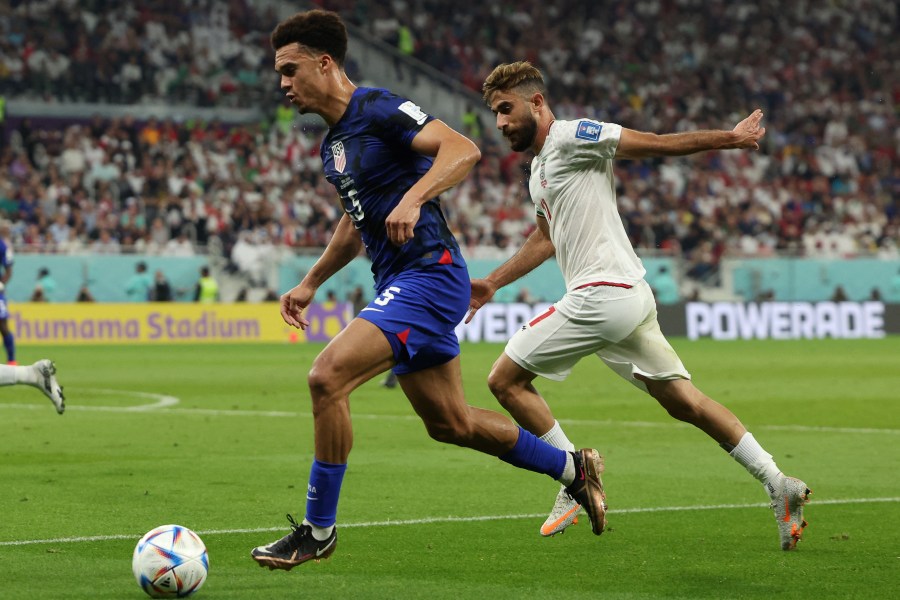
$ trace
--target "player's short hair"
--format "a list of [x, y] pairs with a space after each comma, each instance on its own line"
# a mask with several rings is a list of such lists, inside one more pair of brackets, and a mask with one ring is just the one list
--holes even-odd
[[541, 72], [528, 61], [521, 61], [512, 63], [498, 65], [485, 80], [482, 87], [483, 93], [483, 100], [489, 105], [492, 94], [498, 91], [510, 92], [514, 91], [524, 95], [529, 95], [537, 92], [546, 95], [546, 89]]
[[340, 16], [334, 12], [316, 9], [295, 14], [279, 23], [271, 34], [270, 41], [272, 48], [276, 50], [293, 43], [297, 43], [308, 49], [330, 55], [336, 61], [339, 66], [343, 66], [346, 55], [348, 42], [348, 36], [346, 27]]

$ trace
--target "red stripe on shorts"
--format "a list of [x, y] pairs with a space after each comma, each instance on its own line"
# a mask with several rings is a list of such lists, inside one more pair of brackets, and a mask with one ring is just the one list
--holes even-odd
[[530, 322], [529, 321], [529, 326], [533, 326], [551, 315], [555, 312], [555, 307], [551, 306], [546, 312], [540, 315], [534, 319]]
[[630, 289], [634, 286], [628, 284], [603, 281], [599, 282], [595, 282], [584, 284], [575, 288], [577, 290], [590, 287], [607, 286], [623, 288]]

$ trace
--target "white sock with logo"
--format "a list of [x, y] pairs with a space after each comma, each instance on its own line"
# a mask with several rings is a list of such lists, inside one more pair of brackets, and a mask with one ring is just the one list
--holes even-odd
[[763, 449], [750, 432], [745, 432], [738, 444], [729, 454], [752, 475], [763, 484], [770, 496], [774, 494], [784, 476], [775, 463], [772, 456]]

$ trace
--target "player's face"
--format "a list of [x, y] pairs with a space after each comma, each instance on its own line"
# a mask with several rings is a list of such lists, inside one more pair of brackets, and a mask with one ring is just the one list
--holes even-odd
[[536, 117], [531, 110], [531, 102], [522, 96], [512, 92], [497, 91], [491, 98], [491, 110], [496, 116], [496, 125], [504, 137], [508, 140], [513, 151], [522, 152], [533, 146], [537, 133], [538, 125]]
[[318, 113], [321, 100], [325, 96], [324, 91], [325, 79], [321, 64], [320, 58], [299, 45], [295, 43], [277, 49], [275, 59], [275, 70], [280, 74], [280, 87], [290, 101], [301, 114], [311, 112]]

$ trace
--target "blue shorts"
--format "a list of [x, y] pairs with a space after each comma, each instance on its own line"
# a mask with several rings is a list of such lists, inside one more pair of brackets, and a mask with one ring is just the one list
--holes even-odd
[[425, 269], [402, 272], [392, 279], [374, 300], [361, 310], [358, 316], [372, 323], [382, 330], [392, 347], [396, 364], [392, 371], [399, 375], [418, 371], [443, 364], [459, 355], [460, 350], [455, 328], [463, 320], [469, 305], [471, 290], [468, 270], [463, 266], [449, 265], [431, 265]]
[[5, 296], [5, 292], [0, 292], [0, 320], [8, 319], [10, 314], [8, 304]]

